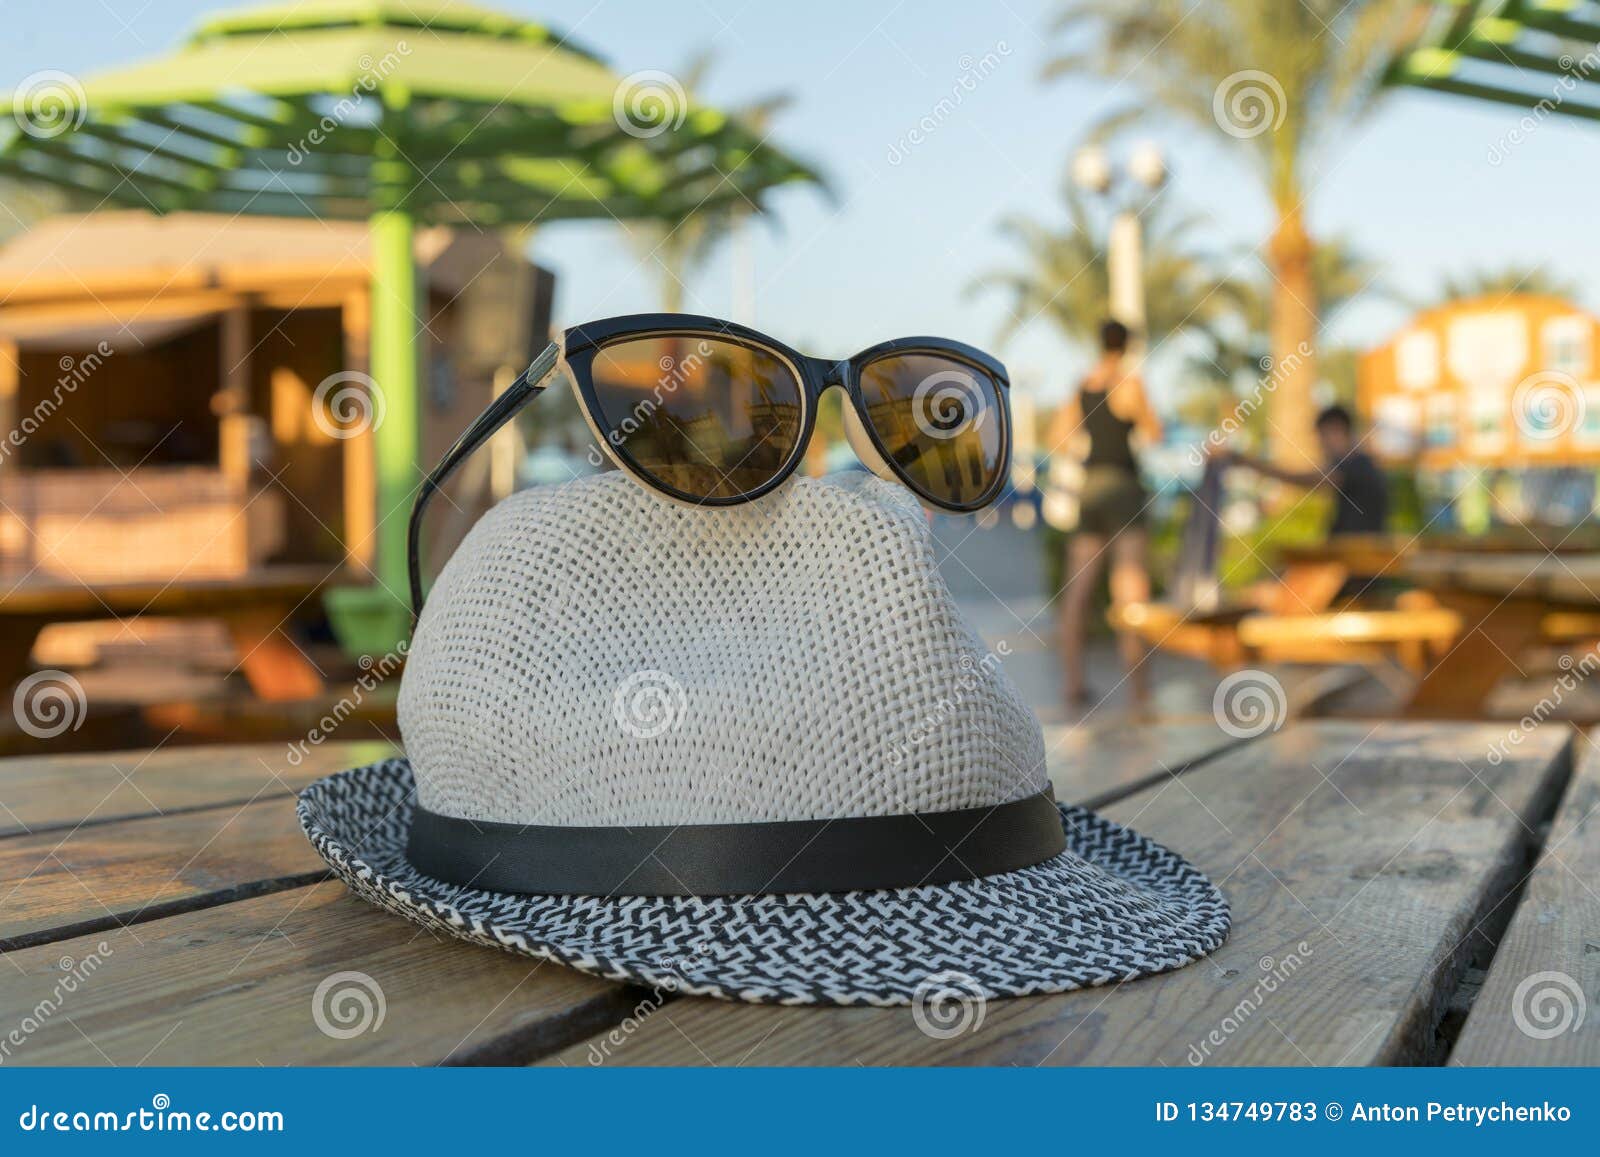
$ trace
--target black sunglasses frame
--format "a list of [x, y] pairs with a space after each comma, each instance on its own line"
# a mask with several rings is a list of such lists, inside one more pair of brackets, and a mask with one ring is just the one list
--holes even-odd
[[[545, 388], [546, 381], [558, 369], [565, 368], [579, 395], [587, 421], [603, 448], [637, 481], [673, 499], [696, 506], [729, 507], [751, 502], [775, 490], [795, 472], [811, 443], [821, 396], [831, 387], [843, 389], [880, 462], [925, 503], [954, 514], [968, 514], [985, 508], [1001, 494], [1009, 477], [1012, 437], [1009, 407], [1002, 392], [998, 415], [1000, 448], [995, 480], [981, 495], [966, 504], [946, 501], [915, 483], [889, 454], [869, 417], [860, 384], [863, 371], [877, 360], [910, 354], [930, 354], [963, 363], [987, 375], [1002, 391], [1010, 391], [1009, 377], [1002, 363], [979, 349], [949, 339], [921, 336], [884, 341], [841, 361], [809, 357], [760, 332], [740, 324], [701, 315], [650, 313], [610, 318], [568, 328], [467, 429], [426, 478], [413, 505], [408, 534], [408, 561], [414, 624], [423, 604], [420, 564], [420, 534], [423, 514], [433, 495], [463, 461]], [[625, 440], [609, 429], [593, 383], [592, 364], [601, 349], [626, 341], [659, 336], [701, 337], [748, 346], [778, 356], [794, 370], [803, 396], [802, 428], [790, 456], [773, 477], [754, 489], [730, 496], [704, 497], [683, 492], [655, 478], [627, 452]]]

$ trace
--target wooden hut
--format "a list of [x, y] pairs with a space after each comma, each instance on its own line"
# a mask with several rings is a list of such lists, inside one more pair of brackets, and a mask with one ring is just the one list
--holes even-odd
[[[100, 212], [49, 219], [0, 248], [0, 429], [11, 432], [0, 445], [0, 576], [65, 578], [86, 582], [229, 578], [282, 563], [367, 570], [377, 549], [373, 425], [384, 417], [383, 384], [367, 378], [373, 249], [367, 224], [182, 213]], [[548, 335], [553, 278], [512, 251], [493, 233], [435, 227], [416, 233], [423, 457], [431, 462]]]

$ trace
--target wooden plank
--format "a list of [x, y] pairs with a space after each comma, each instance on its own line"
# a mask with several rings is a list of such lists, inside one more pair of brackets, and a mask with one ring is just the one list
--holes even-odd
[[1461, 631], [1461, 616], [1445, 607], [1429, 610], [1406, 610], [1384, 611], [1348, 610], [1314, 614], [1258, 615], [1242, 621], [1239, 627], [1241, 643], [1260, 652], [1292, 651], [1296, 644], [1312, 643], [1357, 644], [1369, 643], [1388, 644], [1417, 640], [1448, 644]]
[[295, 604], [325, 587], [349, 580], [346, 575], [310, 565], [269, 566], [231, 578], [175, 581], [114, 581], [89, 584], [54, 578], [32, 578], [0, 590], [0, 615], [49, 616], [62, 621], [74, 616], [97, 619], [129, 614], [162, 614], [197, 615], [251, 607], [268, 600]]
[[1044, 732], [1048, 771], [1058, 799], [1096, 808], [1211, 759], [1244, 741], [1226, 734], [1212, 721], [1192, 721], [1131, 728], [1124, 723], [1114, 723], [1046, 726]]
[[0, 840], [0, 952], [82, 935], [320, 880], [327, 869], [300, 830], [292, 799], [280, 795], [241, 807], [220, 807]]
[[[555, 965], [430, 934], [349, 894], [342, 884], [334, 881], [7, 954], [0, 971], [0, 1028], [20, 1030], [21, 1044], [0, 1035], [3, 1064], [100, 1064], [133, 1065], [419, 1064], [516, 1061], [559, 1046], [621, 1016], [638, 1001], [637, 992]], [[374, 1012], [365, 1030], [341, 1039], [320, 1029], [314, 1008], [333, 1030], [360, 1028], [359, 1018], [342, 1022], [328, 1012], [358, 1012], [357, 992], [365, 992]], [[60, 991], [66, 976], [79, 977], [72, 991]]]
[[1152, 647], [1204, 660], [1219, 668], [1230, 669], [1243, 661], [1244, 654], [1237, 636], [1237, 621], [1250, 611], [1234, 607], [1222, 613], [1198, 613], [1172, 604], [1152, 602], [1109, 608], [1106, 621], [1116, 630], [1133, 632]]
[[1467, 956], [1466, 942], [1482, 914], [1512, 883], [1530, 829], [1550, 806], [1566, 769], [1567, 737], [1559, 728], [1538, 730], [1497, 767], [1487, 762], [1490, 745], [1504, 737], [1503, 728], [1390, 723], [1319, 722], [1292, 726], [1111, 806], [1104, 813], [1184, 853], [1221, 884], [1233, 909], [1230, 940], [1208, 959], [1173, 973], [1118, 986], [988, 1004], [978, 1029], [941, 1041], [920, 1032], [911, 1009], [783, 1008], [684, 998], [549, 1058], [552, 1064], [1294, 1064], [1377, 1064], [1431, 1059], [1433, 1031]]
[[1553, 555], [1547, 552], [1484, 554], [1476, 551], [1430, 552], [1415, 554], [1404, 564], [1404, 576], [1426, 586], [1576, 607], [1591, 607], [1600, 602], [1600, 560], [1589, 553]]
[[321, 695], [325, 687], [323, 676], [291, 636], [288, 627], [306, 599], [291, 602], [263, 601], [247, 609], [233, 609], [224, 614], [224, 621], [239, 656], [238, 665], [257, 697], [266, 702], [291, 702], [312, 699]]
[[1577, 765], [1543, 849], [1494, 956], [1483, 989], [1473, 1005], [1449, 1060], [1454, 1065], [1600, 1065], [1600, 896], [1594, 883], [1600, 874], [1600, 736], [1592, 732], [1580, 739]]
[[268, 702], [253, 696], [237, 695], [147, 704], [139, 709], [144, 725], [158, 737], [177, 730], [186, 744], [245, 743], [262, 744], [305, 736], [319, 729], [337, 706], [341, 734], [398, 740], [397, 714], [398, 678], [363, 692], [357, 704], [348, 684], [341, 693], [336, 681], [320, 699], [294, 702]]
[[229, 804], [293, 792], [330, 773], [389, 757], [395, 750], [385, 742], [328, 742], [300, 752], [286, 744], [243, 745], [0, 759], [0, 837]]

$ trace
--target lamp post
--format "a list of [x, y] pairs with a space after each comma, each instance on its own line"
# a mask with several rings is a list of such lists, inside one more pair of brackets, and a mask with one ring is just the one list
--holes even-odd
[[1107, 247], [1108, 301], [1111, 315], [1130, 329], [1129, 360], [1136, 366], [1144, 354], [1146, 317], [1143, 287], [1141, 212], [1146, 209], [1165, 184], [1168, 176], [1164, 157], [1157, 146], [1146, 141], [1135, 146], [1119, 171], [1100, 144], [1086, 145], [1075, 154], [1070, 168], [1073, 182], [1086, 192], [1105, 199], [1113, 207]]

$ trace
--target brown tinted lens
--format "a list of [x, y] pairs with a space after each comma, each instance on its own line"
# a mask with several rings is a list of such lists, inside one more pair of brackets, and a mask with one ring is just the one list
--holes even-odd
[[892, 462], [912, 486], [934, 500], [957, 506], [969, 505], [988, 494], [1004, 468], [1004, 403], [999, 387], [987, 373], [957, 360], [929, 354], [906, 354], [874, 360], [862, 372], [860, 385], [868, 422]]
[[802, 429], [802, 388], [787, 363], [771, 353], [721, 338], [678, 335], [627, 340], [603, 347], [593, 358], [591, 373], [603, 436], [629, 460], [659, 483], [694, 498], [731, 498], [754, 491], [773, 479], [793, 455]]

